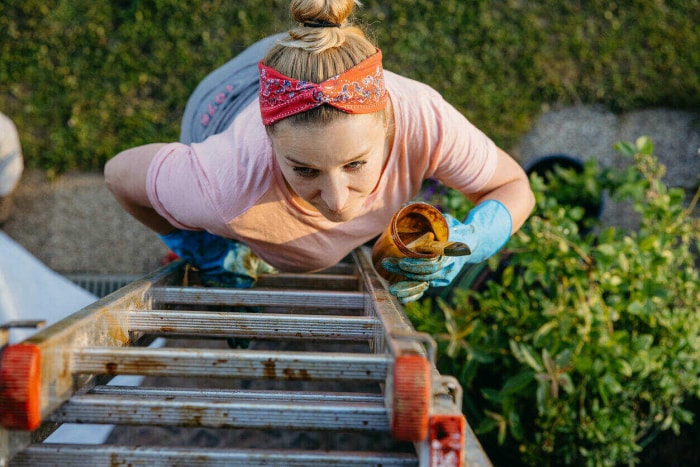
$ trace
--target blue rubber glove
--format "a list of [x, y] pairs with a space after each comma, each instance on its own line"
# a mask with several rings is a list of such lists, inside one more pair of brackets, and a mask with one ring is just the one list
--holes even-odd
[[259, 274], [277, 272], [274, 268], [259, 258], [245, 245], [234, 240], [217, 236], [205, 231], [176, 230], [168, 234], [159, 236], [164, 243], [177, 255], [183, 260], [198, 269], [203, 285], [245, 288], [253, 286]]
[[463, 224], [447, 214], [444, 215], [450, 230], [449, 241], [463, 242], [471, 248], [471, 254], [463, 256], [443, 256], [428, 259], [414, 258], [387, 258], [382, 261], [382, 265], [387, 271], [404, 276], [408, 279], [391, 285], [389, 289], [403, 304], [419, 299], [429, 286], [440, 287], [449, 285], [459, 273], [465, 264], [475, 264], [486, 260], [498, 252], [510, 238], [512, 227], [512, 218], [506, 207], [497, 200], [486, 200], [472, 209]]

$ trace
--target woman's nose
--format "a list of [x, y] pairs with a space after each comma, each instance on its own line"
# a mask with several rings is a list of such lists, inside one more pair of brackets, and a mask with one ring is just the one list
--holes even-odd
[[330, 176], [322, 190], [321, 198], [330, 211], [342, 211], [347, 202], [349, 194], [349, 189], [342, 176]]

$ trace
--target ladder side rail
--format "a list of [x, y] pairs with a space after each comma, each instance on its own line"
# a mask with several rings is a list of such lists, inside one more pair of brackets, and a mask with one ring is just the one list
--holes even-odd
[[12, 430], [0, 426], [0, 466], [4, 467], [9, 465], [9, 460], [16, 456], [20, 452], [32, 443], [32, 432]]
[[368, 248], [363, 247], [354, 251], [354, 258], [362, 278], [365, 294], [365, 313], [371, 316], [376, 316], [380, 321], [384, 332], [375, 343], [375, 352], [387, 351], [397, 357], [403, 353], [412, 353], [425, 356], [434, 364], [434, 343], [430, 337], [422, 333], [416, 332], [411, 322], [387, 289], [383, 280], [374, 269]]
[[[393, 365], [389, 366], [385, 392], [387, 409], [395, 438], [414, 442], [421, 466], [468, 466], [490, 467], [491, 463], [463, 414], [461, 405], [462, 389], [455, 377], [440, 375], [435, 362], [436, 345], [432, 338], [416, 331], [401, 307], [388, 291], [386, 283], [373, 268], [369, 248], [363, 248], [355, 251], [355, 260], [363, 277], [363, 283], [368, 293], [367, 307], [371, 308], [383, 325], [384, 331], [383, 341], [376, 342], [377, 351], [381, 351], [383, 343], [386, 351], [394, 355]], [[421, 403], [422, 397], [415, 385], [427, 385], [429, 402]], [[426, 358], [429, 363], [429, 369], [411, 357], [415, 353]], [[425, 411], [429, 412], [421, 418], [411, 414]], [[424, 431], [419, 430], [417, 425], [423, 424]]]
[[[92, 380], [91, 376], [74, 377], [71, 367], [72, 352], [77, 348], [93, 346], [125, 346], [135, 341], [139, 336], [129, 332], [126, 319], [114, 311], [149, 307], [147, 292], [155, 283], [166, 283], [179, 273], [180, 265], [175, 263], [159, 269], [43, 329], [22, 342], [6, 347], [2, 353], [0, 386], [5, 392], [9, 387], [13, 393], [23, 392], [24, 400], [18, 400], [8, 392], [0, 395], [0, 411], [3, 415], [1, 423], [11, 430], [35, 430], [40, 421]], [[33, 414], [25, 416], [21, 413], [26, 407]], [[32, 358], [22, 359], [27, 354]]]

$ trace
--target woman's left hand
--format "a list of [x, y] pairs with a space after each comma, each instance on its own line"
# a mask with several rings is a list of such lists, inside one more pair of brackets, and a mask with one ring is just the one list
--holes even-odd
[[[484, 261], [499, 251], [510, 238], [512, 226], [511, 216], [507, 208], [500, 202], [492, 199], [480, 203], [470, 211], [463, 224], [448, 214], [444, 215], [450, 230], [449, 240], [463, 243], [470, 247], [471, 254], [463, 256], [441, 256], [434, 258], [387, 258], [382, 261], [382, 267], [394, 274], [403, 276], [408, 280], [398, 282], [390, 286], [390, 290], [403, 304], [419, 299], [429, 286], [442, 287], [449, 285], [457, 276], [466, 264], [476, 264]], [[422, 288], [420, 283], [426, 283]]]

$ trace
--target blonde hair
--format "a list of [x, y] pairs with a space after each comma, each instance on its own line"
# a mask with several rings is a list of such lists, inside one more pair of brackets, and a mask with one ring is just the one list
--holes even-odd
[[[274, 45], [263, 60], [264, 64], [293, 79], [320, 83], [351, 68], [376, 52], [376, 46], [368, 40], [362, 29], [352, 24], [349, 18], [355, 5], [362, 6], [358, 0], [292, 0], [290, 4], [291, 17], [301, 25], [289, 30], [287, 36]], [[321, 106], [284, 119], [292, 123], [328, 124], [346, 113], [326, 105]], [[326, 23], [329, 27], [312, 27], [308, 24]], [[273, 130], [274, 125], [270, 125], [267, 130]]]

